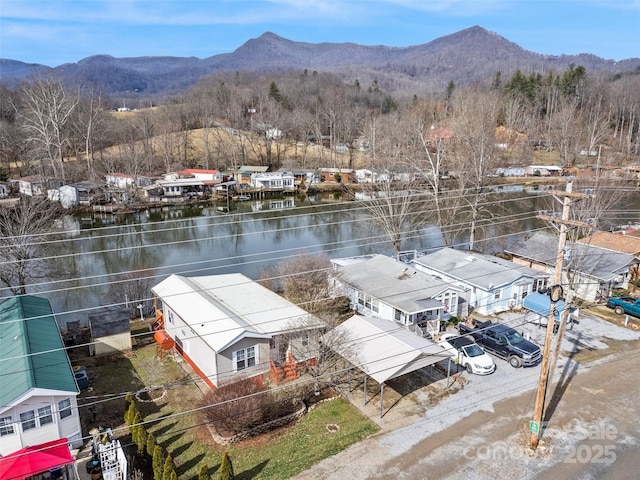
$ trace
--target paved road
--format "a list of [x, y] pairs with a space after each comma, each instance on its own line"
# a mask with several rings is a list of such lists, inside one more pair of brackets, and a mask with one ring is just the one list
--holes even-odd
[[505, 362], [497, 364], [508, 373], [503, 376], [491, 376], [491, 385], [482, 385], [477, 378], [459, 392], [410, 425], [374, 436], [319, 464], [298, 476], [298, 480], [317, 479], [480, 479], [513, 478], [526, 479], [591, 478], [640, 479], [640, 458], [637, 454], [640, 444], [640, 409], [637, 405], [640, 397], [640, 341], [628, 341], [619, 353], [586, 365], [563, 359], [558, 366], [558, 374], [560, 401], [553, 397], [547, 411], [550, 419], [539, 449], [534, 453], [528, 449], [530, 435], [528, 428], [535, 402], [532, 378], [539, 374], [539, 369], [519, 370], [509, 369]]

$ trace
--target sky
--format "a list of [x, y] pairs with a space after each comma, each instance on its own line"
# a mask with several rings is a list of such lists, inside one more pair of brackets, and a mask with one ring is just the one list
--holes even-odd
[[423, 44], [472, 26], [478, 25], [536, 53], [552, 55], [590, 53], [606, 59], [620, 60], [640, 56], [640, 0], [259, 0], [0, 0], [0, 58], [43, 64], [52, 67], [76, 62], [92, 55], [105, 54], [116, 57], [169, 56], [204, 58], [233, 51], [249, 40], [269, 31], [293, 41], [314, 43], [329, 42], [351, 42], [366, 45], [409, 46]]

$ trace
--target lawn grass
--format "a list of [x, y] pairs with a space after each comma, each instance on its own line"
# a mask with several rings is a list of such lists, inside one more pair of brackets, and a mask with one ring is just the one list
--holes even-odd
[[[201, 405], [202, 393], [181, 367], [171, 356], [165, 356], [161, 363], [156, 356], [156, 346], [152, 344], [138, 349], [132, 358], [122, 357], [122, 366], [111, 368], [112, 377], [108, 381], [111, 391], [125, 391], [133, 385], [143, 384], [147, 387], [169, 385], [162, 397], [154, 402], [136, 402], [147, 424], [147, 430], [153, 433], [157, 442], [171, 453], [180, 479], [195, 480], [202, 465], [208, 465], [213, 475], [219, 466], [224, 452], [228, 451], [233, 464], [235, 477], [239, 479], [287, 479], [303, 471], [319, 461], [333, 455], [376, 432], [378, 427], [347, 402], [341, 399], [336, 399], [320, 404], [296, 423], [259, 437], [226, 447], [219, 445], [214, 442], [204, 421], [204, 415], [196, 409]], [[99, 375], [102, 379], [108, 370], [103, 370]]]

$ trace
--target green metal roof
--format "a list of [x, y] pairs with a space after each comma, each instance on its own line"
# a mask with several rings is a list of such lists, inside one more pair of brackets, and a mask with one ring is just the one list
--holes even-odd
[[64, 348], [60, 332], [47, 299], [33, 296], [15, 296], [0, 303], [0, 406], [6, 406], [32, 388], [38, 388], [79, 393], [67, 353]]

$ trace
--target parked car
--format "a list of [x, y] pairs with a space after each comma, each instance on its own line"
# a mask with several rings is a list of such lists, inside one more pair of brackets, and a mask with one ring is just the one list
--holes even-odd
[[613, 297], [609, 298], [606, 305], [610, 308], [614, 309], [615, 313], [620, 315], [625, 314], [634, 316], [640, 318], [640, 300], [629, 296], [622, 296], [620, 297]]
[[480, 345], [486, 350], [507, 361], [515, 368], [523, 366], [532, 366], [536, 364], [541, 360], [542, 356], [540, 347], [526, 339], [514, 329], [505, 325], [491, 322], [492, 321], [480, 322], [474, 320], [471, 325], [464, 323], [459, 324], [458, 328], [461, 335], [470, 334], [475, 340]]
[[467, 337], [460, 336], [456, 334], [443, 334], [440, 338], [438, 344], [446, 350], [457, 363], [465, 368], [470, 373], [481, 375], [485, 375], [493, 373], [496, 369], [496, 365], [493, 359], [478, 345]]

